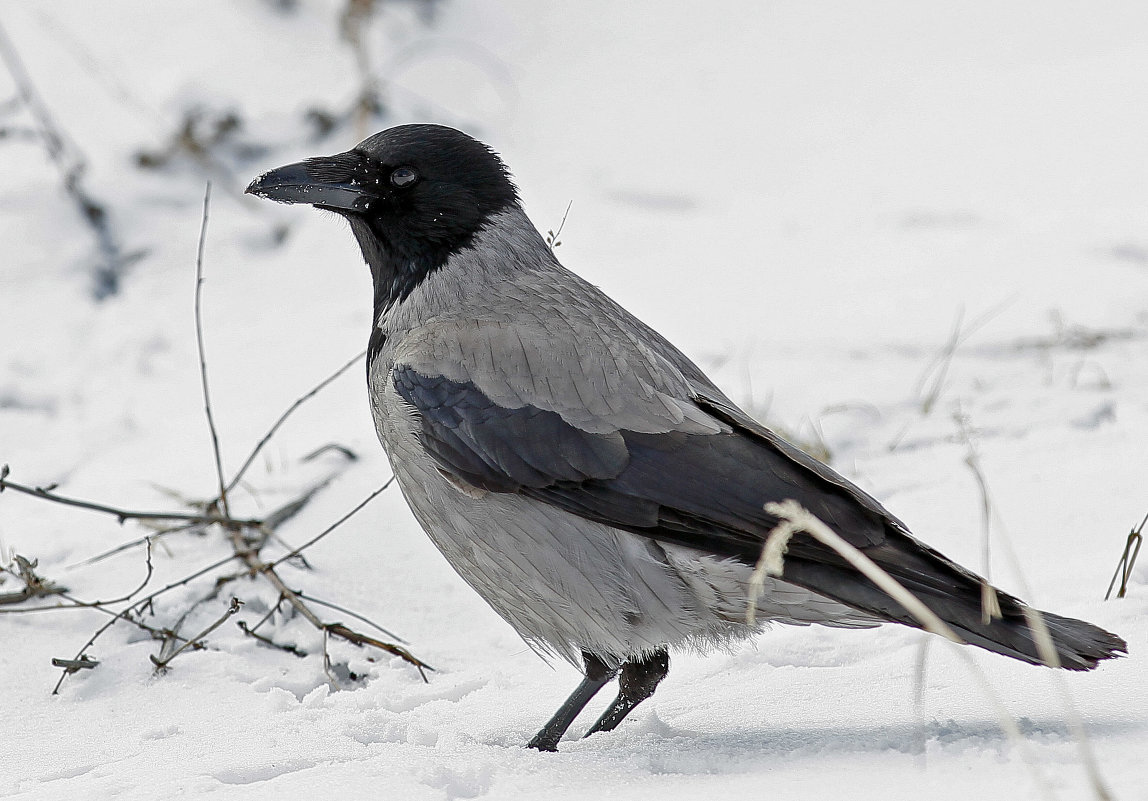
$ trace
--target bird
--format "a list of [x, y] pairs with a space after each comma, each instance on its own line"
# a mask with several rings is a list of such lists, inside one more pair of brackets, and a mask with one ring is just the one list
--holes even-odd
[[584, 674], [576, 689], [527, 745], [554, 752], [577, 716], [598, 692], [617, 676], [618, 694], [584, 736], [614, 729], [668, 674], [670, 650], [704, 651], [752, 637], [768, 622], [866, 628], [888, 622], [921, 628], [921, 622], [831, 548], [803, 531], [790, 538], [780, 573], [751, 588], [764, 542], [781, 520], [765, 506], [795, 500], [915, 595], [967, 643], [1029, 663], [1086, 671], [1128, 650], [1123, 639], [1087, 622], [1042, 612], [1056, 658], [1047, 663], [1028, 624], [1029, 607], [1004, 591], [994, 590], [1000, 609], [985, 614], [985, 580], [920, 541], [877, 500], [746, 413], [670, 342], [587, 281], [565, 268], [527, 217], [509, 170], [494, 149], [461, 131], [435, 124], [404, 124], [379, 132], [342, 154], [312, 158], [265, 172], [245, 192], [281, 203], [310, 205], [345, 219], [372, 274], [373, 314], [366, 361], [370, 408], [381, 444], [414, 517], [460, 576], [541, 655], [568, 660]]

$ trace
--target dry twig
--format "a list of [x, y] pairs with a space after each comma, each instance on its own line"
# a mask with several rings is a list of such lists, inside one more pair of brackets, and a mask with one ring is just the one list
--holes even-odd
[[165, 670], [172, 660], [189, 647], [204, 647], [202, 641], [212, 632], [222, 625], [225, 621], [238, 612], [242, 603], [238, 598], [232, 597], [225, 613], [196, 636], [187, 641], [165, 657], [159, 658], [153, 655], [148, 656], [159, 672]]
[[271, 567], [276, 567], [284, 562], [300, 555], [302, 551], [310, 547], [329, 534], [340, 526], [359, 511], [390, 486], [394, 480], [393, 476], [352, 509], [332, 524], [310, 540], [270, 563]]
[[[114, 516], [121, 523], [130, 520], [178, 520], [196, 524], [212, 524], [227, 523], [254, 526], [262, 526], [262, 521], [255, 519], [234, 519], [218, 515], [210, 515], [175, 512], [146, 512], [134, 511], [59, 495], [53, 492], [54, 487], [31, 487], [7, 480], [8, 466], [4, 465], [0, 469], [0, 492], [8, 489], [57, 503], [104, 513]], [[133, 544], [142, 544], [146, 538]]]
[[1116, 597], [1121, 598], [1126, 597], [1127, 587], [1129, 581], [1143, 541], [1143, 530], [1148, 521], [1148, 514], [1139, 526], [1128, 534], [1123, 552], [1105, 595], [1105, 600], [1109, 600], [1118, 578], [1120, 582]]
[[968, 418], [962, 413], [959, 401], [952, 417], [957, 425], [960, 438], [967, 448], [965, 463], [972, 473], [977, 484], [981, 501], [982, 543], [982, 572], [984, 577], [981, 582], [981, 621], [986, 626], [994, 619], [1001, 619], [1002, 613], [996, 591], [991, 584], [991, 527], [994, 513], [988, 484], [981, 467], [979, 454], [973, 441]]
[[[1016, 297], [1011, 297], [981, 314], [966, 327], [963, 326], [964, 311], [963, 307], [959, 308], [954, 322], [953, 329], [947, 341], [926, 366], [918, 379], [914, 392], [918, 400], [921, 417], [929, 416], [943, 393], [947, 377], [958, 348], [1012, 303]], [[909, 420], [894, 437], [887, 447], [890, 452], [896, 450], [914, 423]]]
[[201, 384], [206, 415], [214, 457], [219, 489], [218, 501], [225, 518], [231, 518], [228, 502], [217, 431], [215, 425], [209, 391], [201, 311], [201, 300], [203, 279], [203, 260], [206, 238], [211, 189], [210, 180], [206, 185], [203, 206], [201, 228], [198, 242], [196, 264], [196, 283], [194, 297], [194, 311], [196, 338], [200, 369]]
[[[251, 575], [263, 575], [279, 592], [281, 598], [287, 602], [313, 626], [328, 635], [334, 635], [358, 645], [370, 645], [402, 658], [417, 668], [426, 682], [425, 670], [434, 670], [430, 666], [415, 657], [403, 647], [378, 640], [356, 632], [340, 623], [325, 623], [305, 604], [298, 594], [288, 587], [274, 569], [282, 559], [272, 563], [265, 563], [260, 559], [258, 547], [254, 547], [243, 538], [242, 532], [238, 527], [229, 531], [236, 556], [247, 564]], [[316, 538], [303, 547], [307, 547], [319, 538]], [[380, 489], [371, 496], [379, 495]], [[366, 504], [366, 500], [356, 510]]]
[[0, 605], [18, 604], [35, 597], [42, 597], [52, 595], [62, 595], [68, 589], [38, 575], [35, 570], [38, 564], [36, 560], [30, 560], [18, 554], [14, 554], [12, 558], [15, 568], [10, 565], [0, 567], [0, 572], [6, 572], [18, 578], [25, 585], [22, 589], [14, 592], [0, 593]]
[[321, 381], [311, 389], [295, 400], [280, 416], [255, 446], [239, 469], [224, 489], [225, 493], [232, 491], [237, 485], [263, 448], [277, 432], [284, 422], [300, 407], [344, 373], [352, 366], [366, 355], [366, 350], [362, 350], [346, 362], [333, 373]]
[[[86, 659], [86, 652], [96, 641], [100, 637], [118, 621], [122, 619], [138, 624], [134, 617], [151, 605], [154, 599], [177, 587], [182, 586], [232, 561], [235, 557], [230, 555], [172, 583], [113, 614], [110, 620], [98, 629], [81, 648], [74, 657], [74, 661]], [[52, 691], [53, 695], [57, 694], [65, 678], [75, 670], [65, 669]], [[107, 612], [103, 607], [94, 607]]]
[[559, 238], [563, 229], [572, 205], [572, 199], [565, 210], [557, 230], [548, 230], [545, 240], [548, 247], [553, 254], [556, 248], [562, 244]]

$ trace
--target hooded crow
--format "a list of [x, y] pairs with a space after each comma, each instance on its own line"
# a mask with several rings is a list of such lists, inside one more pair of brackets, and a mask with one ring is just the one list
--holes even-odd
[[[452, 128], [422, 124], [390, 128], [337, 155], [310, 159], [270, 171], [252, 182], [246, 192], [281, 202], [308, 204], [340, 214], [348, 222], [373, 276], [374, 312], [367, 362], [370, 403], [379, 436], [406, 500], [420, 524], [458, 573], [533, 647], [581, 666], [586, 678], [528, 745], [552, 751], [577, 715], [604, 685], [618, 675], [619, 695], [587, 733], [610, 730], [654, 690], [668, 670], [670, 648], [703, 649], [753, 635], [766, 621], [866, 628], [887, 621], [918, 627], [915, 617], [832, 550], [800, 532], [789, 543], [781, 577], [767, 579], [748, 623], [752, 570], [776, 519], [764, 505], [794, 498], [915, 594], [968, 643], [1030, 663], [1043, 663], [1020, 600], [998, 591], [1001, 615], [982, 618], [982, 579], [919, 541], [875, 499], [748, 416], [675, 347], [593, 286], [564, 268], [525, 215], [507, 169], [491, 148]], [[1123, 639], [1085, 622], [1043, 613], [1062, 667], [1086, 671], [1127, 650]]]

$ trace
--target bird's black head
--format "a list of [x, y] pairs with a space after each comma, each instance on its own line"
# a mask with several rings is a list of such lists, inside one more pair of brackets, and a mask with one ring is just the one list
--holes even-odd
[[335, 212], [348, 219], [375, 278], [376, 306], [384, 306], [406, 296], [425, 276], [442, 265], [454, 253], [466, 247], [492, 217], [517, 203], [517, 192], [502, 161], [489, 147], [456, 130], [439, 125], [417, 124], [394, 127], [374, 135], [343, 154], [309, 159], [264, 173], [249, 185], [246, 192], [281, 202], [308, 204]]

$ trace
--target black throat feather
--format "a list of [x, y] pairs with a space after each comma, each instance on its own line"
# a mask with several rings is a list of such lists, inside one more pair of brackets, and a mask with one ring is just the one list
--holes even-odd
[[412, 242], [408, 236], [389, 236], [365, 218], [349, 217], [349, 221], [372, 275], [373, 287], [372, 331], [368, 345], [366, 362], [368, 373], [374, 360], [386, 341], [385, 334], [378, 324], [380, 317], [385, 311], [402, 302], [429, 276], [442, 267], [455, 254], [471, 246], [477, 230], [444, 242]]

